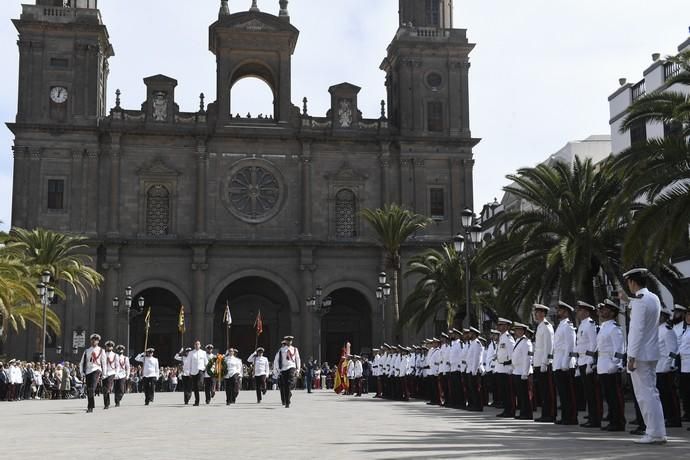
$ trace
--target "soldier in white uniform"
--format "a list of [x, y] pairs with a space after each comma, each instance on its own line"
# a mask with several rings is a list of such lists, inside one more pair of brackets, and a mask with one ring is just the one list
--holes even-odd
[[681, 427], [680, 403], [678, 397], [675, 379], [676, 364], [678, 356], [678, 341], [671, 322], [672, 311], [662, 306], [659, 322], [658, 331], [659, 349], [660, 358], [656, 365], [657, 381], [657, 388], [659, 392], [665, 420], [666, 420], [666, 427]]
[[115, 345], [114, 342], [109, 340], [105, 344], [105, 352], [106, 366], [105, 371], [102, 377], [102, 390], [105, 410], [109, 409], [110, 405], [110, 396], [113, 391], [114, 381], [119, 369], [119, 362], [117, 354], [113, 350]]
[[96, 387], [106, 369], [105, 351], [99, 345], [101, 337], [97, 334], [92, 334], [90, 337], [91, 346], [85, 350], [80, 362], [81, 371], [82, 375], [85, 379], [85, 383], [87, 395], [87, 413], [92, 413], [95, 406], [94, 396]]
[[641, 268], [628, 271], [624, 275], [628, 289], [634, 296], [630, 300], [631, 317], [628, 338], [628, 370], [630, 374], [635, 394], [646, 428], [646, 434], [635, 442], [642, 444], [666, 444], [666, 430], [664, 424], [663, 410], [656, 385], [656, 365], [659, 358], [658, 331], [658, 322], [661, 309], [661, 305], [658, 297], [646, 289], [648, 270]]
[[625, 403], [622, 386], [622, 372], [624, 367], [625, 343], [621, 327], [615, 322], [620, 311], [618, 304], [607, 298], [603, 303], [599, 304], [599, 311], [600, 327], [597, 337], [596, 353], [597, 357], [597, 372], [605, 399], [608, 407], [609, 425], [602, 427], [602, 430], [616, 432], [625, 431]]
[[[209, 375], [206, 371], [206, 367], [203, 370], [203, 379], [205, 398], [205, 403], [209, 405], [211, 401], [215, 394], [215, 385], [214, 378]], [[207, 363], [215, 358], [216, 354], [213, 354], [214, 346], [213, 344], [207, 344], [205, 348], [206, 349]]]
[[431, 394], [430, 401], [427, 403], [433, 405], [444, 404], [443, 396], [440, 392], [441, 387], [438, 381], [438, 373], [439, 359], [438, 355], [440, 343], [441, 342], [435, 337], [431, 339], [430, 346], [427, 356], [427, 364], [428, 368], [427, 373], [430, 379], [430, 384]]
[[553, 353], [554, 331], [553, 327], [546, 318], [549, 311], [549, 307], [542, 304], [534, 304], [534, 313], [535, 319], [538, 324], [536, 328], [533, 361], [533, 367], [535, 386], [539, 387], [540, 404], [542, 408], [542, 412], [541, 417], [535, 419], [535, 422], [552, 423], [555, 421], [556, 409], [552, 368]]
[[124, 345], [117, 345], [115, 349], [117, 354], [118, 364], [118, 370], [115, 379], [114, 391], [115, 397], [115, 407], [119, 407], [124, 394], [126, 393], [127, 385], [131, 368], [129, 357], [124, 355], [125, 349]]
[[557, 311], [558, 313], [559, 323], [554, 335], [554, 353], [553, 366], [556, 384], [558, 390], [561, 408], [561, 419], [555, 421], [556, 424], [571, 425], [577, 425], [578, 423], [576, 399], [573, 380], [577, 354], [574, 351], [576, 339], [576, 335], [575, 330], [570, 319], [570, 315], [574, 312], [574, 308], [563, 301], [559, 301]]
[[[497, 402], [500, 401], [499, 393], [497, 389], [495, 369], [496, 369], [496, 356], [498, 345], [498, 341], [500, 334], [499, 330], [492, 329], [490, 332], [490, 338], [486, 346], [484, 365], [486, 373], [483, 379], [483, 382], [486, 389], [487, 400], [487, 404], [496, 407]], [[491, 399], [489, 402], [489, 393], [491, 395]]]
[[451, 393], [447, 403], [448, 406], [456, 408], [460, 407], [464, 399], [461, 388], [460, 364], [461, 360], [460, 354], [462, 350], [462, 342], [460, 338], [461, 334], [459, 330], [455, 329], [451, 329], [450, 334], [451, 339], [449, 352], [448, 356], [449, 360], [449, 372], [448, 376]]
[[226, 405], [235, 404], [239, 393], [241, 384], [241, 379], [243, 372], [242, 361], [237, 356], [238, 350], [234, 348], [231, 348], [226, 351], [226, 355], [224, 358], [227, 368], [226, 374], [223, 376], [225, 380], [226, 401]]
[[580, 322], [577, 333], [575, 352], [578, 354], [577, 363], [584, 388], [584, 393], [589, 417], [587, 422], [580, 425], [581, 427], [590, 428], [601, 428], [601, 423], [603, 403], [601, 398], [600, 387], [596, 372], [595, 354], [598, 328], [590, 314], [597, 309], [592, 305], [583, 301], [578, 301], [577, 306], [577, 314]]
[[294, 390], [296, 375], [301, 367], [301, 361], [298, 348], [292, 345], [294, 338], [293, 336], [284, 336], [285, 344], [280, 349], [275, 358], [274, 366], [280, 373], [280, 387], [285, 408], [289, 408], [291, 403], [292, 389]]
[[203, 384], [205, 383], [203, 379], [206, 374], [206, 368], [210, 359], [208, 353], [200, 348], [201, 343], [197, 340], [194, 344], [194, 349], [188, 352], [189, 368], [189, 372], [191, 383], [191, 387], [194, 394], [195, 401], [194, 406], [199, 406], [200, 398], [200, 390]]
[[186, 406], [191, 398], [192, 388], [191, 376], [190, 371], [190, 365], [191, 361], [189, 356], [189, 352], [193, 350], [190, 348], [181, 348], [180, 350], [174, 357], [175, 360], [180, 362], [182, 366], [182, 372], [181, 376], [183, 391], [183, 401]]
[[467, 367], [469, 402], [467, 409], [471, 411], [483, 411], [483, 404], [481, 378], [483, 354], [484, 348], [479, 339], [480, 332], [477, 328], [469, 327], [470, 335], [468, 345], [468, 352], [466, 357]]
[[673, 313], [673, 329], [679, 343], [681, 337], [685, 331], [687, 329], [688, 325], [685, 320], [687, 309], [686, 307], [675, 303]]
[[501, 334], [499, 339], [496, 357], [496, 375], [497, 387], [500, 387], [500, 392], [502, 399], [503, 411], [495, 416], [499, 417], [512, 418], [515, 416], [515, 396], [512, 378], [512, 352], [515, 344], [515, 340], [510, 334], [509, 329], [512, 325], [512, 321], [504, 318], [499, 318], [497, 324], [498, 329]]
[[533, 371], [532, 366], [532, 343], [526, 336], [527, 325], [516, 322], [513, 326], [516, 341], [511, 355], [512, 367], [512, 376], [517, 395], [518, 405], [520, 412], [514, 418], [525, 420], [533, 420], [533, 409], [531, 395], [531, 376]]
[[268, 359], [264, 355], [264, 347], [258, 347], [255, 352], [251, 354], [247, 361], [252, 364], [257, 399], [257, 403], [261, 403], [262, 399], [262, 396], [266, 394], [266, 383], [270, 370]]
[[362, 391], [363, 365], [361, 356], [357, 355], [354, 355], [354, 376], [355, 396], [361, 397]]
[[158, 359], [153, 356], [155, 349], [150, 347], [143, 353], [141, 353], [135, 357], [136, 361], [143, 363], [142, 379], [145, 398], [145, 405], [148, 405], [154, 401], [155, 389], [155, 385], [160, 375], [160, 371]]

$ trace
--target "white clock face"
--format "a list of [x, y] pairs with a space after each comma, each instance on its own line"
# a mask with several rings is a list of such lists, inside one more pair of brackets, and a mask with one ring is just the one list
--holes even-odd
[[50, 93], [50, 97], [53, 102], [60, 104], [66, 102], [68, 97], [68, 93], [67, 89], [63, 87], [58, 86], [52, 88]]

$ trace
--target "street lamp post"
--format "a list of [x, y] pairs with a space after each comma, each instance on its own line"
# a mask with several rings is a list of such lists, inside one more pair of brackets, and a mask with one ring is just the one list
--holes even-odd
[[[125, 289], [125, 304], [127, 315], [126, 353], [131, 356], [130, 343], [130, 333], [132, 314], [131, 316], [133, 298], [132, 297], [132, 287], [128, 285]], [[137, 304], [138, 308], [135, 309], [135, 315], [142, 312], [144, 307], [145, 302], [144, 298], [140, 296], [137, 300]], [[119, 297], [114, 297], [112, 300], [112, 304], [116, 314], [120, 312], [120, 301]]]
[[329, 296], [322, 298], [323, 292], [322, 287], [318, 286], [315, 291], [315, 295], [307, 299], [306, 300], [306, 305], [309, 310], [315, 314], [317, 321], [318, 327], [314, 327], [314, 343], [317, 348], [317, 352], [318, 362], [321, 363], [321, 353], [320, 334], [322, 318], [330, 311], [332, 304], [332, 298]]
[[387, 276], [386, 272], [380, 272], [378, 276], [378, 286], [376, 290], [376, 297], [379, 302], [382, 314], [382, 342], [385, 342], [386, 338], [385, 310], [387, 306], [387, 300], [391, 293], [391, 287], [389, 283], [387, 283]]
[[[471, 300], [471, 286], [470, 259], [474, 252], [475, 246], [481, 242], [482, 234], [481, 226], [474, 223], [475, 218], [473, 210], [468, 209], [464, 209], [461, 214], [462, 233], [458, 233], [454, 238], [453, 241], [456, 252], [464, 257], [465, 265], [466, 310], [466, 317], [464, 327], [468, 327], [472, 324], [470, 322]], [[478, 327], [481, 331], [481, 305], [477, 304], [477, 317]]]
[[54, 288], [50, 285], [51, 275], [50, 271], [44, 271], [41, 275], [40, 283], [38, 283], [36, 287], [39, 298], [42, 305], [42, 329], [41, 352], [41, 361], [45, 361], [46, 330], [47, 326], [47, 307], [53, 300], [55, 293]]

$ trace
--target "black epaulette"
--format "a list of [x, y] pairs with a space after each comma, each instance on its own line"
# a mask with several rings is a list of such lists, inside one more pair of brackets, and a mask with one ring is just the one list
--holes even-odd
[[549, 321], [547, 320], [544, 321], [547, 325], [551, 325]]
[[599, 327], [597, 324], [596, 329], [597, 335], [600, 331], [600, 325]]
[[642, 299], [644, 295], [645, 294], [637, 294], [639, 295], [634, 295], [633, 298], [638, 299]]
[[620, 324], [619, 324], [616, 322], [614, 322], [614, 324], [615, 326], [620, 328], [621, 327]]
[[594, 323], [594, 320], [591, 318], [588, 319], [590, 323]]

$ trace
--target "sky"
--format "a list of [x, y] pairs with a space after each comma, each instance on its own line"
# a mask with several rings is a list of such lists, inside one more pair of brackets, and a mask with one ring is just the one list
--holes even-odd
[[[608, 96], [618, 88], [618, 79], [624, 77], [633, 83], [641, 79], [643, 70], [651, 63], [651, 53], [672, 54], [688, 36], [689, 9], [687, 0], [519, 0], [455, 0], [454, 27], [467, 29], [468, 39], [477, 45], [470, 57], [470, 102], [472, 135], [483, 141], [475, 148], [475, 209], [502, 196], [501, 188], [509, 183], [504, 177], [521, 167], [536, 165], [570, 141], [610, 132]], [[138, 109], [145, 98], [143, 78], [160, 73], [177, 79], [176, 100], [182, 111], [197, 111], [200, 92], [205, 93], [207, 103], [215, 100], [215, 61], [208, 49], [208, 26], [216, 20], [220, 0], [99, 0], [99, 6], [116, 54], [110, 61], [109, 107], [114, 106], [115, 90], [120, 88], [123, 108]], [[360, 86], [359, 105], [365, 117], [379, 117], [380, 100], [385, 98], [384, 73], [378, 69], [398, 25], [397, 0], [293, 0], [288, 3], [292, 22], [301, 32], [292, 63], [292, 103], [300, 107], [303, 96], [309, 98], [309, 114], [323, 117], [330, 103], [329, 86], [346, 81]], [[20, 17], [21, 0], [0, 0], [0, 56], [4, 71], [0, 73], [0, 121], [13, 122], [16, 112], [18, 62], [17, 33], [10, 19]], [[0, 230], [9, 228], [11, 212], [12, 134], [4, 125], [0, 128]], [[266, 87], [245, 80], [235, 90], [243, 95], [241, 114], [267, 112], [271, 102]], [[258, 0], [260, 10], [277, 15], [278, 0]], [[231, 12], [248, 10], [252, 0], [229, 0]]]

